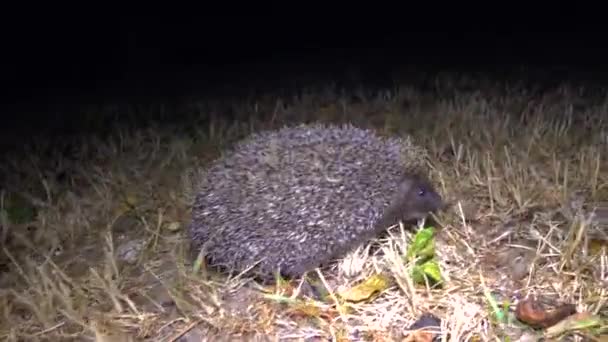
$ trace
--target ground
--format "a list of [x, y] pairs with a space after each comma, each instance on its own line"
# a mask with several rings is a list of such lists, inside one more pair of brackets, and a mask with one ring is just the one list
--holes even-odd
[[[514, 313], [516, 304], [535, 298], [551, 307], [560, 307], [605, 319], [608, 279], [605, 226], [608, 212], [602, 203], [608, 198], [605, 150], [608, 143], [606, 94], [568, 84], [545, 88], [452, 76], [437, 78], [430, 87], [402, 84], [381, 92], [362, 87], [346, 94], [331, 88], [304, 91], [292, 97], [265, 94], [222, 103], [185, 102], [182, 108], [207, 119], [206, 123], [174, 125], [157, 124], [143, 128], [117, 128], [107, 137], [84, 136], [63, 144], [38, 139], [25, 151], [8, 154], [0, 165], [4, 182], [0, 199], [2, 253], [0, 257], [0, 338], [7, 341], [58, 340], [136, 341], [259, 340], [408, 340], [408, 327], [429, 313], [440, 320], [441, 334], [453, 341], [532, 340], [550, 330], [499, 321], [488, 300], [493, 298], [501, 309], [506, 302]], [[376, 129], [381, 134], [409, 134], [429, 151], [428, 174], [451, 206], [434, 217], [436, 259], [444, 282], [437, 288], [414, 283], [409, 263], [403, 258], [417, 227], [393, 226], [387, 236], [371, 243], [380, 248], [358, 250], [317, 273], [330, 296], [296, 302], [287, 285], [266, 294], [246, 278], [224, 276], [204, 268], [195, 273], [185, 234], [199, 169], [229, 145], [254, 130], [310, 121], [347, 122]], [[386, 282], [375, 295], [358, 302], [345, 302], [340, 295], [343, 291], [380, 273]], [[564, 333], [570, 339], [599, 337], [602, 324]], [[233, 120], [221, 119], [222, 112], [231, 113]]]

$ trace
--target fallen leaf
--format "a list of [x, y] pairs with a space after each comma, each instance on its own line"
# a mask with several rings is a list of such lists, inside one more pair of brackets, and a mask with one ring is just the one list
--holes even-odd
[[533, 299], [528, 299], [526, 300], [521, 300], [516, 307], [515, 312], [517, 319], [533, 327], [537, 328], [539, 327], [546, 328], [554, 325], [561, 321], [567, 317], [576, 313], [576, 307], [572, 304], [567, 304], [561, 305], [551, 310], [546, 309], [540, 302]]
[[353, 302], [357, 302], [371, 298], [375, 293], [380, 292], [385, 289], [390, 285], [390, 281], [388, 277], [384, 275], [380, 274], [375, 274], [364, 281], [352, 287], [338, 293], [339, 296], [345, 300]]

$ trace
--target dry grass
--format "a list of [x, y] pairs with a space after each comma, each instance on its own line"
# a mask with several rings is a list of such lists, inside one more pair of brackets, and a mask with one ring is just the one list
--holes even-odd
[[[8, 156], [0, 165], [6, 186], [0, 195], [2, 252], [0, 256], [0, 338], [7, 341], [62, 340], [128, 341], [133, 340], [173, 341], [199, 333], [205, 340], [282, 338], [385, 341], [402, 339], [407, 327], [428, 311], [443, 319], [443, 332], [453, 341], [478, 340], [505, 340], [505, 334], [517, 335], [521, 330], [494, 324], [483, 292], [487, 288], [501, 298], [513, 299], [533, 295], [559, 302], [575, 303], [578, 310], [606, 315], [608, 272], [607, 268], [604, 201], [608, 200], [606, 162], [607, 126], [605, 120], [608, 103], [603, 96], [587, 95], [578, 88], [564, 86], [542, 94], [523, 87], [512, 87], [458, 78], [438, 79], [434, 93], [424, 93], [411, 86], [377, 93], [361, 90], [348, 97], [331, 90], [305, 93], [293, 98], [262, 97], [231, 105], [231, 111], [244, 117], [256, 113], [245, 121], [229, 122], [216, 118], [189, 136], [181, 130], [162, 126], [139, 130], [118, 130], [108, 139], [83, 138], [70, 148], [47, 149], [49, 142], [39, 141], [29, 151]], [[431, 174], [442, 194], [454, 204], [436, 217], [441, 229], [436, 246], [446, 284], [440, 290], [414, 286], [400, 257], [410, 243], [411, 232], [395, 226], [373, 251], [362, 249], [321, 273], [331, 293], [365, 278], [376, 270], [389, 271], [396, 283], [372, 300], [351, 305], [345, 312], [331, 300], [299, 308], [293, 304], [281, 304], [258, 296], [246, 279], [227, 279], [211, 272], [193, 275], [183, 236], [198, 168], [220, 153], [222, 148], [253, 130], [312, 120], [353, 123], [373, 127], [386, 134], [410, 133], [429, 150]], [[28, 206], [35, 208], [35, 215], [16, 218]]]

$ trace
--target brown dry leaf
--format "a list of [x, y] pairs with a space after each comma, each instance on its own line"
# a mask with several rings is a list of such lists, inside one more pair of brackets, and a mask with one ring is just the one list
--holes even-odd
[[375, 294], [385, 289], [389, 286], [390, 282], [388, 277], [382, 274], [375, 274], [368, 278], [364, 281], [352, 287], [338, 293], [338, 294], [342, 299], [353, 302], [357, 302], [371, 298]]
[[517, 304], [515, 312], [517, 319], [533, 327], [540, 327], [545, 328], [550, 327], [565, 319], [567, 317], [576, 313], [576, 307], [572, 304], [567, 304], [561, 305], [551, 310], [546, 309], [541, 303], [533, 299], [526, 300], [522, 300]]

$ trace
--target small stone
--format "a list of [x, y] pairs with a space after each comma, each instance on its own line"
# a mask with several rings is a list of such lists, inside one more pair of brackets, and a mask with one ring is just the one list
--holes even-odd
[[175, 232], [181, 229], [181, 223], [176, 221], [172, 222], [171, 221], [168, 225], [167, 223], [166, 229], [172, 232]]

